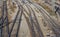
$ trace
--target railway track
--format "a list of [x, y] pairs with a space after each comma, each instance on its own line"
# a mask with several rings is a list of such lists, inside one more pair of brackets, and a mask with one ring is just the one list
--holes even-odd
[[[7, 16], [9, 14], [7, 13], [7, 4], [6, 4], [6, 1], [3, 1], [4, 3], [3, 3], [3, 8], [2, 8], [2, 16], [0, 20], [1, 23], [0, 23], [0, 26], [3, 26], [4, 25], [4, 22], [6, 20], [7, 23], [6, 24], [7, 26], [6, 26], [7, 27], [7, 31], [8, 31], [8, 16]], [[0, 32], [1, 31], [1, 37], [3, 37], [3, 34], [2, 34], [3, 33], [3, 28], [1, 28]], [[6, 13], [6, 14], [5, 13]], [[6, 16], [5, 16], [6, 15]]]
[[[46, 22], [49, 22], [49, 27], [51, 25], [52, 30], [56, 33], [56, 35], [59, 35], [60, 33], [57, 33], [60, 31], [60, 27], [59, 29], [60, 25], [56, 23], [46, 11], [41, 7], [39, 7], [40, 6], [34, 3], [32, 4], [42, 12], [41, 14], [43, 15], [44, 19], [48, 21]], [[32, 3], [31, 1], [30, 3]], [[40, 9], [38, 8], [42, 8]], [[47, 20], [47, 19], [48, 19], [49, 20]], [[56, 37], [57, 37], [58, 36], [56, 36]]]
[[[42, 16], [45, 20], [46, 22], [46, 19], [48, 23], [49, 21], [49, 27], [50, 25], [53, 31], [54, 29], [54, 33], [55, 32], [57, 36], [55, 37], [59, 37], [58, 36], [60, 33], [57, 33], [60, 31], [59, 26], [60, 28], [59, 24], [56, 23], [46, 11], [41, 7], [36, 4], [33, 3], [34, 7], [35, 5], [36, 7], [37, 8], [41, 11]], [[40, 8], [41, 9], [39, 9], [39, 8]]]
[[[28, 25], [30, 31], [31, 37], [44, 37], [43, 33], [42, 32], [40, 25], [39, 27], [40, 23], [39, 25], [35, 12], [34, 8], [37, 8], [35, 9], [39, 10], [40, 14], [41, 13], [45, 23], [46, 20], [47, 22], [47, 23], [51, 28], [54, 33], [56, 33], [56, 37], [59, 37], [60, 33], [59, 34], [60, 30], [60, 25], [56, 22], [55, 22], [53, 18], [52, 20], [52, 17], [46, 12], [48, 11], [45, 11], [42, 7], [37, 4], [32, 2], [33, 1], [27, 0], [16, 1], [18, 0], [14, 1], [14, 3], [15, 1], [18, 6], [18, 11], [14, 20], [11, 25], [12, 25], [11, 29], [9, 29], [9, 25], [10, 25], [8, 18], [7, 6], [6, 1], [4, 1], [3, 6], [2, 12], [2, 16], [0, 20], [1, 24], [0, 27], [1, 35], [0, 33], [1, 37], [6, 37], [2, 35], [3, 29], [5, 27], [6, 27], [7, 35], [8, 33], [7, 37], [11, 37], [11, 34], [15, 25], [16, 21], [18, 20], [18, 25], [17, 23], [18, 26], [17, 27], [15, 36], [18, 37], [19, 30], [21, 23], [22, 19], [22, 15], [24, 15], [25, 18]], [[26, 6], [26, 7], [28, 10], [28, 11], [23, 7]], [[35, 7], [30, 6], [33, 5]], [[26, 16], [27, 14], [28, 16], [29, 17]], [[35, 31], [36, 28], [37, 31]], [[33, 18], [34, 16], [34, 20]], [[36, 10], [36, 12], [37, 12], [37, 11]], [[5, 16], [5, 14], [6, 14], [6, 15]], [[32, 18], [32, 16], [33, 16], [33, 17]], [[19, 18], [20, 19], [18, 19], [18, 18]], [[4, 24], [5, 24], [5, 25], [4, 26]], [[37, 33], [36, 34], [36, 32], [37, 32]]]

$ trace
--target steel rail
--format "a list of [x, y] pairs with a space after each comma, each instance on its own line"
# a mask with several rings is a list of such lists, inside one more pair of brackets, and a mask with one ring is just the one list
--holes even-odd
[[[29, 5], [31, 9], [34, 16], [36, 22], [35, 26], [39, 35], [39, 37], [44, 37], [44, 35], [43, 35], [39, 25], [38, 21], [34, 12], [35, 12], [31, 6], [32, 5]], [[33, 20], [34, 20], [34, 19], [33, 18]]]
[[[5, 5], [6, 17], [6, 25], [7, 33], [9, 34], [9, 24], [8, 26], [9, 22], [8, 17], [7, 5], [7, 1], [5, 1]], [[8, 35], [8, 36], [9, 36], [9, 35]]]
[[20, 10], [20, 6], [18, 5], [19, 8], [15, 18], [13, 22], [12, 27], [9, 33], [9, 37], [11, 37], [11, 33], [13, 29], [14, 26], [19, 14]]
[[[19, 6], [21, 6], [20, 9], [21, 13], [19, 18], [19, 22], [16, 34], [16, 37], [18, 37], [18, 34], [21, 22], [22, 19], [23, 9], [22, 5]], [[17, 2], [16, 1], [16, 3], [17, 3]]]
[[34, 34], [35, 31], [34, 31], [30, 21], [28, 20], [31, 20], [27, 17], [25, 17], [27, 16], [23, 13], [28, 25], [30, 31], [31, 37], [37, 36], [35, 35]]
[[31, 13], [32, 13], [32, 12], [29, 6], [26, 4], [27, 7], [30, 13], [29, 16], [31, 24], [32, 29], [31, 27], [32, 31], [32, 37], [36, 37], [36, 34], [34, 30], [33, 21]]
[[[2, 14], [2, 18], [1, 21], [2, 19], [1, 26], [3, 26], [4, 19], [3, 21], [4, 17], [4, 4], [3, 2]], [[3, 29], [2, 27], [1, 29], [1, 37], [3, 37], [2, 33]]]

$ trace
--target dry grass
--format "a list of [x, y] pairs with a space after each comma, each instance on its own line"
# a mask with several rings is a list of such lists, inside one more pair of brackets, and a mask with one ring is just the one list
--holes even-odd
[[16, 8], [16, 4], [12, 5], [9, 4], [9, 8], [13, 13], [14, 11], [17, 7]]
[[8, 1], [7, 5], [8, 13], [8, 18], [10, 22], [12, 18], [14, 18], [17, 12], [17, 7], [15, 3], [13, 5], [10, 1], [10, 4]]

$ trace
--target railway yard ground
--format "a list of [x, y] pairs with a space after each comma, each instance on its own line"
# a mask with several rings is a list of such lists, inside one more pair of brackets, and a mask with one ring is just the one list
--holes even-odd
[[[57, 20], [56, 14], [54, 13], [55, 12], [49, 9], [46, 5], [43, 5], [43, 4], [39, 4], [40, 3], [32, 2], [32, 1], [24, 0], [19, 2], [19, 0], [18, 1], [10, 2], [13, 3], [13, 4], [10, 5], [8, 4], [8, 5], [6, 5], [6, 0], [5, 3], [3, 3], [2, 8], [0, 8], [0, 17], [2, 16], [2, 18], [0, 18], [0, 23], [1, 25], [0, 25], [0, 32], [1, 34], [0, 35], [1, 37], [60, 37], [60, 33], [59, 32], [60, 32], [60, 23]], [[6, 16], [6, 21], [4, 22], [5, 17], [3, 17], [5, 15]], [[7, 18], [7, 15], [6, 15], [8, 11], [8, 18]], [[3, 15], [1, 15], [2, 13]], [[6, 12], [6, 13], [3, 13]], [[8, 2], [9, 3], [9, 1]], [[9, 6], [7, 7], [7, 6]], [[1, 9], [3, 9], [1, 10]], [[2, 11], [2, 10], [4, 10]], [[13, 5], [13, 6], [12, 6]], [[2, 20], [3, 20], [3, 21]], [[8, 22], [9, 21], [9, 22]]]

